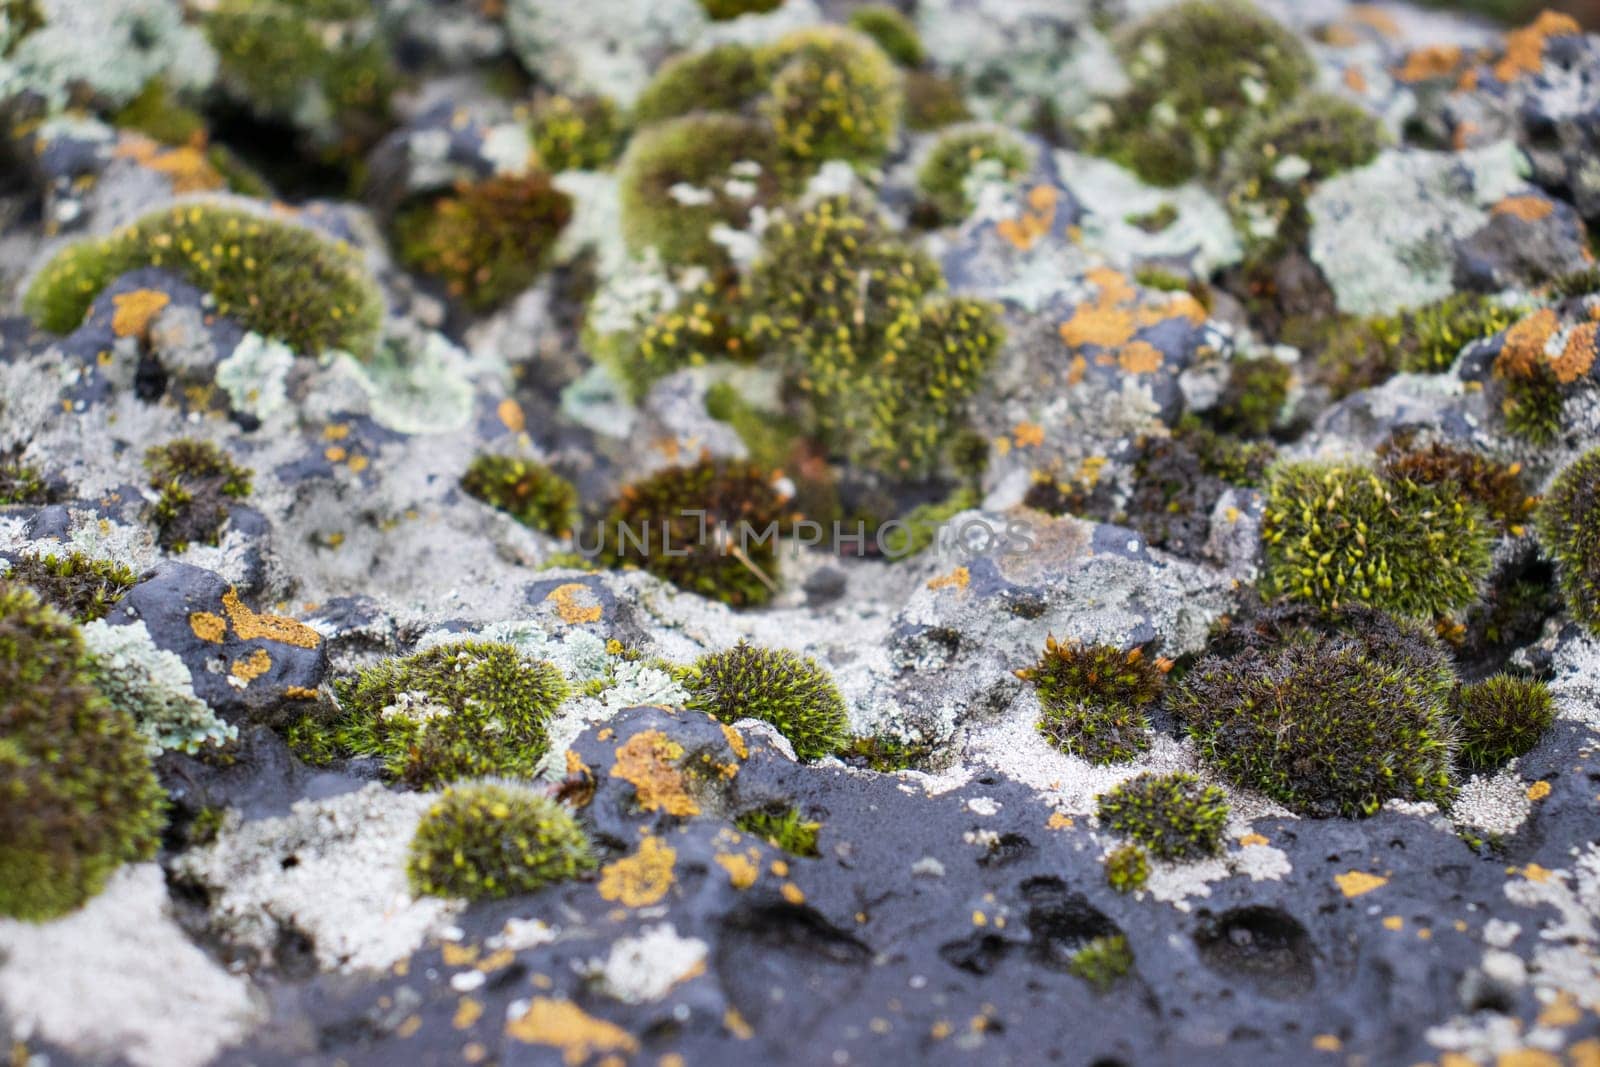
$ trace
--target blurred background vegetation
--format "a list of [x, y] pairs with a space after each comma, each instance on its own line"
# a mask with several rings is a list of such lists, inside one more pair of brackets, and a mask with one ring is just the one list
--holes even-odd
[[1473, 11], [1509, 23], [1526, 23], [1544, 9], [1564, 11], [1573, 15], [1587, 28], [1594, 29], [1600, 28], [1600, 0], [1420, 0], [1423, 6]]

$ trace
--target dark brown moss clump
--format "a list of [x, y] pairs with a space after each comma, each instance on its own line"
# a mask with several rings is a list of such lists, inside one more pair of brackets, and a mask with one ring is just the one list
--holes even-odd
[[50, 605], [80, 624], [103, 618], [138, 580], [138, 576], [129, 568], [111, 561], [90, 558], [76, 551], [60, 556], [53, 554], [21, 556], [12, 561], [10, 569], [3, 572], [5, 580], [27, 584]]
[[210, 442], [194, 439], [179, 439], [148, 449], [145, 459], [151, 487], [160, 491], [160, 497], [152, 509], [152, 516], [158, 528], [158, 543], [168, 551], [181, 552], [192, 542], [216, 544], [229, 513], [229, 501], [245, 498], [250, 493], [252, 471], [236, 465], [221, 448]]
[[537, 279], [573, 211], [570, 198], [552, 185], [547, 174], [537, 171], [525, 175], [497, 177], [458, 185], [453, 194], [403, 211], [396, 221], [401, 257], [409, 265], [442, 279], [450, 293], [477, 309], [491, 308], [521, 293]]
[[777, 488], [775, 475], [754, 465], [705, 458], [694, 464], [670, 468], [625, 487], [606, 518], [601, 535], [602, 552], [612, 565], [636, 565], [681, 588], [739, 607], [766, 602], [776, 589], [777, 533], [793, 519], [787, 510], [788, 497]]

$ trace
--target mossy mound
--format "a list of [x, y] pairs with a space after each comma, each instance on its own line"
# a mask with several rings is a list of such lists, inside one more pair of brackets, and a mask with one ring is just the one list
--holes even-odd
[[509, 782], [468, 782], [447, 788], [421, 820], [411, 844], [407, 872], [414, 893], [421, 895], [474, 899], [497, 898], [533, 891], [586, 874], [597, 864], [589, 837], [564, 807], [534, 788]]
[[186, 203], [149, 215], [105, 237], [77, 242], [59, 251], [31, 283], [23, 299], [24, 310], [42, 327], [61, 334], [81, 325], [95, 298], [116, 278], [140, 267], [164, 267], [213, 295], [217, 313], [232, 316], [248, 329], [281, 340], [302, 354], [315, 355], [337, 348], [364, 360], [376, 350], [385, 302], [360, 255], [346, 244], [294, 223], [215, 203]]
[[0, 915], [32, 920], [50, 919], [74, 909], [99, 892], [120, 864], [152, 857], [163, 822], [163, 795], [145, 755], [145, 741], [128, 717], [108, 706], [90, 684], [81, 640], [76, 627], [25, 587], [0, 579], [0, 721]]
[[560, 671], [549, 663], [528, 659], [511, 646], [492, 642], [467, 640], [439, 645], [403, 657], [387, 660], [335, 684], [342, 711], [340, 718], [319, 731], [303, 724], [296, 740], [314, 763], [339, 754], [380, 757], [387, 774], [413, 788], [427, 788], [464, 778], [499, 775], [531, 776], [548, 748], [545, 724], [570, 691]]
[[1454, 795], [1452, 768], [1458, 734], [1448, 702], [1456, 680], [1437, 641], [1421, 628], [1362, 611], [1295, 629], [1293, 613], [1231, 636], [1187, 674], [1167, 704], [1186, 725], [1203, 759], [1231, 783], [1258, 791], [1303, 815], [1355, 817], [1374, 813], [1389, 798], [1447, 804]]
[[709, 712], [727, 724], [748, 717], [771, 723], [790, 742], [800, 760], [812, 760], [839, 752], [849, 740], [847, 709], [829, 673], [814, 660], [783, 649], [760, 648], [743, 642], [730, 649], [700, 657], [685, 684], [691, 693], [690, 708]]
[[1477, 598], [1490, 569], [1494, 525], [1480, 505], [1460, 493], [1453, 481], [1431, 486], [1405, 477], [1386, 478], [1368, 468], [1305, 462], [1280, 465], [1269, 474], [1262, 532], [1266, 558], [1262, 585], [1270, 596], [1286, 596], [1334, 609], [1345, 603], [1365, 603], [1407, 616], [1426, 617], [1463, 609]]
[[481, 311], [507, 302], [532, 285], [547, 262], [559, 236], [572, 216], [572, 199], [552, 185], [546, 173], [535, 171], [519, 176], [503, 176], [458, 185], [452, 194], [404, 209], [395, 220], [400, 258], [409, 266], [440, 278], [452, 296]]

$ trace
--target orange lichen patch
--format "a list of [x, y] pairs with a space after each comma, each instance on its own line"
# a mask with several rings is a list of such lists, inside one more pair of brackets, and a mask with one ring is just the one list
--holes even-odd
[[1404, 922], [1403, 918], [1397, 915], [1386, 916], [1382, 921], [1382, 925], [1387, 929], [1393, 931], [1397, 931], [1403, 928]]
[[1544, 799], [1550, 795], [1552, 788], [1549, 782], [1541, 780], [1532, 784], [1527, 788], [1526, 793], [1529, 800], [1534, 801], [1539, 801]]
[[970, 582], [970, 573], [966, 567], [958, 567], [948, 574], [935, 577], [927, 582], [927, 588], [935, 591], [947, 588], [966, 589]]
[[714, 856], [714, 861], [728, 873], [731, 885], [734, 889], [743, 891], [755, 883], [759, 876], [759, 851], [752, 848], [743, 853], [719, 853]]
[[1345, 68], [1342, 77], [1345, 87], [1358, 94], [1365, 94], [1369, 87], [1368, 81], [1365, 75], [1359, 68], [1353, 66]]
[[588, 777], [591, 773], [589, 768], [574, 750], [568, 749], [565, 756], [566, 772], [568, 776], [581, 776]]
[[730, 748], [739, 760], [747, 759], [749, 752], [748, 747], [741, 733], [731, 725], [724, 723], [718, 723]]
[[1495, 1059], [1495, 1067], [1562, 1067], [1562, 1059], [1553, 1053], [1539, 1049], [1521, 1048], [1500, 1053]]
[[1446, 44], [1434, 44], [1411, 50], [1406, 56], [1404, 63], [1395, 73], [1397, 79], [1406, 83], [1413, 83], [1452, 75], [1461, 67], [1464, 58], [1462, 49], [1458, 45]]
[[1507, 331], [1501, 350], [1495, 360], [1495, 371], [1504, 377], [1525, 378], [1532, 376], [1540, 363], [1544, 361], [1546, 346], [1559, 327], [1559, 320], [1554, 310], [1545, 307], [1525, 317]]
[[1348, 48], [1362, 43], [1364, 38], [1355, 28], [1345, 23], [1336, 23], [1328, 26], [1320, 31], [1320, 42], [1326, 45], [1338, 48]]
[[241, 639], [248, 640], [260, 638], [309, 649], [319, 647], [322, 638], [313, 628], [287, 617], [256, 613], [243, 604], [235, 590], [231, 587], [222, 597], [222, 604], [234, 631]]
[[657, 837], [648, 836], [643, 839], [637, 852], [607, 865], [602, 869], [598, 890], [603, 899], [617, 902], [628, 908], [646, 907], [661, 901], [675, 881], [676, 850]]
[[1263, 846], [1269, 843], [1268, 838], [1261, 834], [1252, 832], [1241, 836], [1238, 841], [1242, 847]]
[[190, 613], [189, 624], [196, 637], [209, 643], [219, 644], [223, 642], [226, 636], [227, 625], [224, 619], [212, 612], [201, 611]]
[[1351, 871], [1333, 877], [1343, 894], [1348, 898], [1353, 898], [1375, 890], [1387, 884], [1388, 878], [1361, 871]]
[[1117, 357], [1118, 364], [1125, 373], [1134, 374], [1142, 374], [1153, 373], [1161, 368], [1164, 358], [1160, 350], [1146, 342], [1140, 341], [1133, 341], [1121, 349]]
[[284, 698], [294, 700], [315, 700], [318, 696], [317, 689], [300, 686], [289, 686], [283, 692]]
[[226, 182], [223, 176], [211, 163], [206, 154], [200, 147], [189, 145], [167, 148], [144, 136], [124, 134], [113, 154], [119, 158], [131, 159], [148, 169], [161, 174], [168, 179], [174, 193], [204, 192], [223, 188]]
[[478, 947], [474, 945], [463, 945], [453, 942], [444, 942], [440, 947], [442, 963], [448, 967], [462, 967], [472, 965], [478, 958]]
[[1550, 360], [1549, 365], [1559, 382], [1568, 385], [1588, 373], [1595, 361], [1597, 349], [1597, 336], [1600, 332], [1600, 323], [1591, 321], [1580, 324], [1570, 331], [1560, 355]]
[[1054, 812], [1047, 821], [1046, 825], [1047, 829], [1054, 830], [1058, 830], [1071, 829], [1074, 825], [1074, 820], [1069, 816], [1060, 812]]
[[1045, 432], [1043, 427], [1035, 423], [1025, 421], [1017, 423], [1013, 428], [1012, 436], [1016, 448], [1035, 447], [1043, 444], [1045, 437]]
[[1491, 210], [1494, 215], [1508, 215], [1526, 221], [1537, 221], [1548, 217], [1554, 210], [1554, 203], [1545, 197], [1530, 195], [1505, 197], [1494, 205]]
[[739, 1040], [750, 1040], [754, 1035], [754, 1030], [741, 1015], [736, 1008], [730, 1007], [724, 1012], [723, 1024], [728, 1033]]
[[600, 603], [587, 604], [580, 602], [580, 598], [593, 598], [594, 594], [588, 587], [581, 583], [568, 583], [554, 589], [546, 596], [545, 600], [555, 605], [557, 613], [563, 622], [574, 625], [599, 621], [603, 614], [603, 608]]
[[1552, 875], [1552, 871], [1537, 864], [1530, 863], [1524, 867], [1510, 869], [1510, 873], [1518, 873], [1530, 881], [1542, 883], [1548, 881]]
[[1551, 1002], [1544, 1007], [1537, 1016], [1537, 1025], [1543, 1027], [1568, 1027], [1580, 1021], [1582, 1017], [1582, 1010], [1573, 994], [1566, 991], [1559, 991]]
[[1028, 251], [1053, 228], [1060, 193], [1055, 187], [1042, 185], [1031, 188], [1026, 197], [1028, 207], [1015, 219], [1001, 220], [996, 226], [996, 231], [1001, 237], [1020, 251]]
[[484, 1008], [482, 1003], [470, 997], [464, 997], [459, 1003], [451, 1023], [457, 1031], [471, 1028], [483, 1014]]
[[479, 960], [476, 966], [477, 970], [486, 974], [501, 970], [511, 965], [516, 959], [516, 954], [512, 949], [502, 948]]
[[1316, 1051], [1333, 1052], [1339, 1052], [1342, 1048], [1342, 1042], [1335, 1034], [1319, 1034], [1312, 1039], [1312, 1046]]
[[521, 406], [515, 399], [507, 398], [500, 401], [497, 407], [497, 414], [501, 422], [513, 433], [522, 433], [526, 427], [525, 415]]
[[1402, 32], [1399, 24], [1388, 10], [1369, 4], [1358, 4], [1351, 6], [1345, 14], [1346, 18], [1353, 22], [1370, 27], [1386, 37], [1397, 38]]
[[338, 463], [343, 461], [347, 458], [348, 454], [347, 450], [341, 446], [333, 445], [324, 449], [324, 457], [331, 463]]
[[563, 1063], [571, 1067], [577, 1067], [598, 1055], [631, 1055], [638, 1051], [638, 1043], [630, 1033], [617, 1025], [591, 1016], [570, 1001], [536, 997], [531, 1000], [526, 1011], [519, 1017], [506, 1023], [505, 1032], [508, 1037], [526, 1044], [547, 1046], [561, 1051]]
[[419, 1014], [412, 1014], [405, 1019], [395, 1028], [394, 1033], [402, 1039], [408, 1039], [420, 1031], [424, 1021]]
[[248, 655], [237, 660], [231, 666], [230, 675], [247, 684], [269, 671], [273, 663], [270, 654], [264, 649], [258, 648]]
[[804, 892], [792, 882], [785, 882], [780, 889], [780, 893], [786, 902], [796, 906], [803, 904], [806, 898]]
[[1204, 323], [1208, 316], [1204, 306], [1192, 295], [1186, 292], [1171, 293], [1167, 304], [1141, 308], [1137, 320], [1137, 325], [1141, 327], [1152, 325], [1180, 316], [1197, 325]]
[[1085, 304], [1076, 309], [1072, 318], [1060, 326], [1060, 336], [1067, 345], [1074, 347], [1093, 345], [1110, 348], [1122, 345], [1133, 337], [1135, 326], [1132, 313], [1126, 309], [1106, 305], [1103, 300], [1090, 304]]
[[170, 295], [153, 289], [140, 289], [113, 296], [114, 311], [112, 321], [112, 330], [116, 337], [143, 336], [148, 330], [151, 322], [170, 302]]
[[685, 776], [673, 763], [684, 756], [684, 748], [660, 730], [647, 730], [634, 735], [616, 750], [616, 761], [610, 772], [612, 776], [631, 783], [635, 789], [637, 806], [644, 812], [662, 811], [670, 815], [684, 817], [699, 814], [701, 809], [685, 788]]
[[1509, 82], [1524, 74], [1536, 73], [1542, 68], [1544, 44], [1549, 37], [1581, 33], [1581, 27], [1571, 16], [1545, 9], [1530, 25], [1509, 32], [1506, 37], [1504, 55], [1494, 64], [1493, 73], [1501, 82]]

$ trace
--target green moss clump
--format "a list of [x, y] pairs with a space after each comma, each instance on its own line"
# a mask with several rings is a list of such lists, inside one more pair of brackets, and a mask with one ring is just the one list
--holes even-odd
[[968, 485], [953, 490], [944, 500], [917, 506], [899, 519], [903, 527], [889, 529], [883, 537], [885, 555], [891, 559], [904, 559], [919, 554], [934, 544], [941, 526], [959, 513], [979, 507], [981, 498], [977, 490]]
[[1265, 553], [1263, 587], [1270, 596], [1285, 596], [1334, 609], [1345, 603], [1364, 603], [1406, 616], [1429, 617], [1468, 607], [1478, 596], [1490, 567], [1495, 529], [1481, 505], [1463, 496], [1454, 484], [1425, 485], [1404, 477], [1390, 480], [1367, 468], [1304, 462], [1279, 465], [1269, 474], [1262, 530]]
[[673, 307], [661, 312], [625, 344], [611, 348], [608, 364], [636, 400], [642, 397], [656, 380], [681, 369], [726, 360], [745, 362], [753, 360], [759, 353], [748, 337], [743, 294], [739, 287], [707, 280]]
[[770, 224], [750, 282], [750, 337], [771, 353], [809, 406], [810, 430], [830, 452], [864, 467], [914, 479], [947, 464], [966, 419], [966, 405], [1005, 339], [997, 308], [983, 301], [937, 296], [944, 280], [936, 264], [889, 232], [879, 220], [854, 209], [846, 199], [832, 199]]
[[1454, 364], [1462, 348], [1473, 341], [1490, 336], [1511, 327], [1521, 315], [1520, 309], [1508, 308], [1491, 299], [1478, 294], [1457, 294], [1412, 312], [1401, 313], [1393, 324], [1379, 329], [1391, 335], [1398, 334], [1401, 339], [1397, 347], [1399, 369], [1408, 373], [1443, 373]]
[[772, 724], [791, 744], [800, 760], [814, 760], [840, 751], [849, 743], [848, 716], [845, 703], [827, 670], [811, 659], [786, 650], [757, 647], [741, 642], [733, 648], [701, 656], [686, 684], [691, 694], [689, 708], [708, 712], [727, 724], [749, 717]]
[[869, 37], [898, 65], [909, 69], [922, 65], [925, 55], [920, 37], [912, 21], [895, 8], [885, 4], [869, 4], [857, 8], [849, 15], [848, 26]]
[[1097, 798], [1099, 821], [1164, 860], [1187, 860], [1220, 853], [1229, 812], [1225, 794], [1218, 787], [1203, 785], [1194, 775], [1183, 773], [1158, 774], [1142, 773]]
[[565, 808], [536, 789], [514, 783], [490, 781], [458, 784], [447, 788], [421, 819], [411, 843], [407, 871], [412, 890], [417, 895], [474, 899], [497, 898], [531, 892], [593, 871], [596, 861], [588, 835]]
[[99, 892], [120, 864], [152, 857], [163, 822], [163, 796], [145, 754], [145, 741], [127, 717], [106, 704], [90, 684], [82, 642], [75, 627], [28, 588], [0, 579], [0, 721], [0, 915], [35, 921], [50, 919], [74, 909]]
[[2, 572], [6, 580], [29, 585], [49, 605], [64, 613], [77, 623], [84, 623], [103, 618], [138, 580], [138, 576], [124, 565], [108, 560], [95, 559], [76, 552], [70, 552], [63, 556], [52, 554], [22, 556], [13, 561], [9, 569]]
[[905, 71], [903, 115], [906, 127], [918, 132], [930, 131], [968, 120], [972, 117], [959, 84], [952, 78], [925, 70]]
[[799, 809], [791, 807], [780, 812], [760, 810], [741, 815], [735, 822], [737, 829], [761, 838], [773, 846], [793, 855], [804, 857], [817, 857], [819, 853], [816, 842], [821, 823], [805, 819]]
[[762, 65], [773, 73], [761, 111], [771, 122], [783, 151], [806, 165], [838, 159], [862, 166], [876, 165], [888, 151], [898, 129], [902, 104], [900, 76], [888, 56], [868, 36], [834, 25], [795, 30], [761, 52]]
[[725, 21], [735, 19], [746, 14], [758, 14], [772, 11], [782, 6], [784, 0], [700, 0], [702, 8], [710, 19], [717, 21]]
[[919, 169], [917, 179], [919, 191], [944, 222], [955, 222], [964, 219], [974, 206], [969, 197], [970, 181], [976, 176], [1009, 182], [1025, 173], [1030, 164], [1029, 152], [1024, 144], [1004, 129], [983, 125], [964, 125], [949, 129], [942, 133]]
[[441, 278], [450, 293], [476, 309], [488, 309], [504, 303], [531, 286], [548, 260], [557, 239], [572, 216], [572, 199], [551, 184], [548, 174], [538, 170], [521, 176], [501, 176], [458, 185], [452, 194], [401, 210], [395, 222], [401, 259], [409, 266]]
[[1538, 364], [1526, 376], [1508, 377], [1502, 380], [1503, 393], [1500, 406], [1506, 429], [1512, 434], [1536, 445], [1550, 445], [1560, 436], [1563, 424], [1564, 398], [1559, 378], [1548, 367]]
[[334, 686], [343, 711], [331, 728], [331, 741], [319, 740], [311, 730], [301, 730], [313, 757], [329, 743], [344, 755], [381, 757], [387, 775], [420, 790], [463, 778], [490, 775], [531, 776], [547, 750], [546, 723], [570, 691], [560, 671], [548, 662], [530, 660], [507, 644], [466, 640], [432, 647], [405, 657], [386, 660]]
[[1479, 504], [1504, 533], [1519, 536], [1538, 502], [1523, 481], [1520, 464], [1505, 464], [1475, 452], [1436, 441], [1421, 446], [1408, 434], [1401, 434], [1383, 442], [1377, 449], [1380, 473], [1387, 480], [1409, 480], [1421, 485], [1437, 486], [1452, 482], [1463, 495]]
[[1536, 515], [1536, 528], [1546, 552], [1556, 563], [1558, 583], [1569, 612], [1574, 619], [1594, 633], [1600, 634], [1600, 447], [1589, 451], [1562, 470], [1552, 483]]
[[149, 448], [144, 459], [150, 486], [161, 494], [151, 509], [161, 547], [172, 552], [181, 552], [192, 542], [216, 544], [229, 514], [229, 501], [249, 496], [253, 471], [234, 464], [228, 454], [212, 442], [183, 438]]
[[573, 484], [541, 463], [507, 455], [481, 454], [474, 459], [461, 480], [462, 489], [472, 496], [508, 513], [520, 523], [558, 537], [568, 537], [575, 527], [579, 514], [577, 489]]
[[765, 92], [769, 76], [758, 53], [749, 46], [736, 43], [724, 43], [702, 51], [680, 55], [663, 64], [635, 102], [632, 114], [635, 125], [642, 127], [695, 112], [748, 112]]
[[1565, 273], [1548, 284], [1547, 291], [1553, 299], [1567, 299], [1591, 295], [1600, 291], [1600, 266], [1590, 266]]
[[374, 140], [388, 122], [390, 93], [399, 85], [398, 72], [365, 0], [220, 0], [205, 11], [201, 25], [220, 58], [220, 80], [233, 96], [263, 119], [299, 125], [314, 115], [317, 122], [331, 122], [333, 129], [319, 132], [360, 146]]
[[849, 761], [863, 765], [871, 770], [882, 773], [891, 773], [925, 766], [932, 754], [933, 746], [924, 742], [903, 739], [889, 734], [876, 734], [853, 738], [842, 754]]
[[63, 334], [78, 328], [99, 292], [120, 276], [141, 267], [164, 267], [213, 295], [216, 313], [235, 317], [245, 328], [281, 340], [302, 354], [317, 355], [328, 349], [342, 349], [363, 360], [376, 349], [384, 311], [383, 297], [356, 250], [308, 228], [238, 209], [203, 203], [185, 203], [154, 213], [105, 237], [79, 241], [59, 251], [32, 282], [23, 300], [24, 309], [42, 328]]
[[1291, 368], [1277, 358], [1268, 357], [1236, 359], [1229, 364], [1229, 376], [1216, 406], [1209, 414], [1208, 422], [1221, 433], [1247, 438], [1259, 438], [1268, 436], [1278, 421], [1286, 404], [1292, 376]]
[[718, 224], [739, 230], [747, 225], [753, 207], [775, 205], [792, 188], [791, 174], [782, 160], [772, 128], [757, 120], [721, 113], [688, 115], [643, 128], [633, 139], [620, 164], [621, 227], [629, 247], [636, 251], [654, 247], [665, 263], [721, 265], [727, 256], [711, 235]]
[[776, 589], [777, 559], [776, 539], [768, 530], [787, 524], [786, 497], [777, 487], [775, 475], [755, 465], [705, 458], [694, 464], [669, 468], [626, 486], [606, 517], [601, 536], [604, 557], [614, 566], [636, 565], [679, 587], [736, 607], [765, 603]]
[[207, 137], [207, 123], [199, 113], [175, 100], [166, 81], [161, 78], [153, 78], [139, 93], [112, 116], [112, 123], [118, 127], [138, 131], [161, 143], [174, 146], [203, 145]]
[[573, 170], [593, 171], [606, 168], [618, 157], [627, 134], [625, 119], [613, 100], [603, 96], [575, 97], [556, 95], [542, 100], [534, 110], [531, 122], [532, 141], [542, 168], [551, 173]]
[[1212, 655], [1195, 666], [1178, 686], [1168, 705], [1187, 726], [1203, 759], [1231, 783], [1263, 793], [1299, 813], [1318, 817], [1370, 815], [1391, 798], [1449, 805], [1454, 791], [1452, 768], [1457, 736], [1448, 700], [1456, 682], [1447, 659], [1427, 630], [1370, 613], [1346, 616], [1347, 624], [1254, 636], [1232, 655]]
[[1170, 663], [1149, 659], [1141, 648], [1125, 650], [1112, 645], [1061, 643], [1051, 636], [1037, 665], [1015, 672], [1036, 687], [1042, 711], [1037, 728], [1056, 748], [1098, 764], [1127, 761], [1148, 747], [1148, 721], [1144, 710], [1162, 695]]
[[1555, 720], [1556, 712], [1553, 698], [1547, 686], [1541, 681], [1504, 674], [1500, 674], [1459, 688], [1453, 698], [1453, 709], [1458, 718], [1461, 744], [1459, 757], [1462, 765], [1475, 770], [1494, 769], [1532, 749]]
[[0, 506], [17, 505], [37, 505], [51, 503], [55, 496], [40, 470], [19, 460], [6, 459], [0, 461]]
[[1304, 202], [1315, 186], [1330, 176], [1368, 164], [1389, 140], [1380, 122], [1359, 106], [1332, 94], [1313, 93], [1302, 96], [1289, 106], [1246, 126], [1226, 154], [1220, 181], [1229, 206], [1245, 235], [1256, 240], [1300, 244], [1310, 231], [1310, 220]]
[[1087, 981], [1101, 991], [1106, 991], [1132, 970], [1133, 957], [1125, 936], [1119, 934], [1094, 938], [1074, 953], [1069, 963], [1069, 972]]
[[1124, 893], [1133, 892], [1143, 888], [1148, 881], [1149, 863], [1145, 850], [1137, 845], [1129, 844], [1115, 849], [1106, 857], [1105, 866], [1107, 882], [1114, 890]]
[[1131, 82], [1128, 91], [1111, 103], [1108, 120], [1089, 130], [1091, 148], [1124, 164], [1152, 184], [1173, 185], [1216, 168], [1222, 154], [1248, 121], [1280, 110], [1313, 80], [1314, 67], [1296, 36], [1243, 0], [1186, 0], [1137, 22], [1115, 42]]

